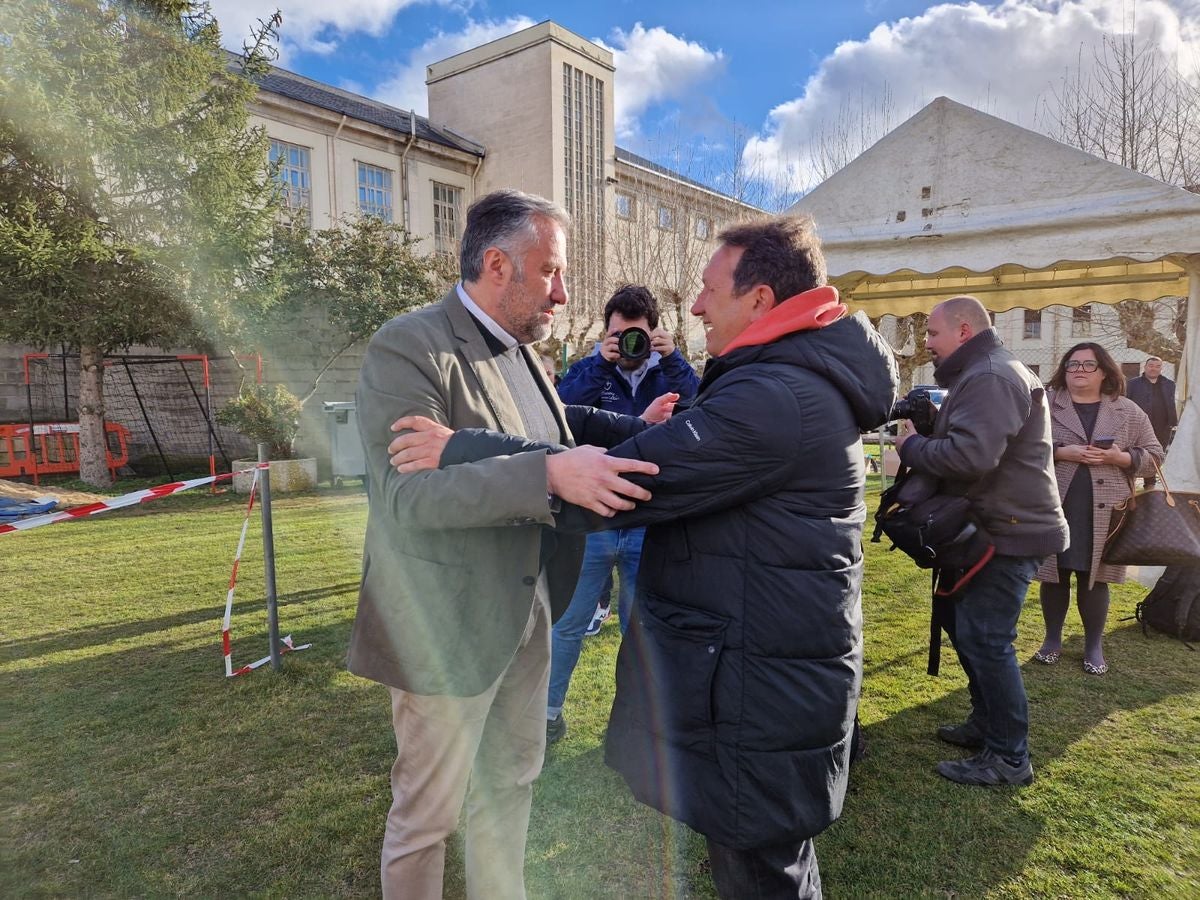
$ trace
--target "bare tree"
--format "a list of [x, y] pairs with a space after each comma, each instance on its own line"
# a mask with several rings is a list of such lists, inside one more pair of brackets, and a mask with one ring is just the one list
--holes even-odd
[[1059, 86], [1040, 104], [1039, 117], [1041, 128], [1058, 140], [1170, 184], [1188, 187], [1200, 183], [1200, 79], [1183, 74], [1156, 44], [1130, 33], [1105, 35], [1100, 45], [1087, 54], [1081, 47], [1075, 65], [1065, 73]]
[[659, 299], [663, 326], [673, 332], [677, 346], [689, 356], [689, 332], [695, 332], [689, 310], [700, 285], [701, 274], [717, 244], [716, 237], [722, 228], [764, 211], [741, 197], [765, 197], [766, 185], [747, 171], [738, 153], [707, 152], [713, 148], [697, 148], [680, 139], [654, 155], [673, 164], [670, 168], [621, 150], [617, 157], [617, 183], [607, 187], [604, 218], [596, 236], [587, 244], [582, 240], [570, 251], [574, 270], [600, 274], [597, 278], [579, 277], [572, 286], [572, 301], [566, 311], [566, 329], [557, 336], [579, 354], [586, 353], [602, 327], [602, 310], [609, 296], [621, 284], [634, 283], [648, 286]]
[[[1107, 35], [1089, 54], [1081, 47], [1074, 66], [1065, 73], [1059, 86], [1040, 104], [1040, 127], [1056, 139], [1162, 181], [1195, 191], [1200, 189], [1200, 74], [1185, 75], [1154, 41], [1138, 38], [1131, 28], [1129, 33]], [[1169, 297], [1153, 303], [1126, 301], [1115, 305], [1116, 316], [1109, 328], [1117, 328], [1128, 346], [1176, 363], [1182, 357], [1187, 309], [1186, 297]]]
[[915, 313], [907, 316], [899, 317], [888, 315], [872, 318], [872, 324], [888, 341], [893, 350], [899, 371], [901, 392], [906, 394], [913, 386], [915, 372], [933, 359], [925, 345], [926, 330], [928, 315], [924, 313]]
[[840, 170], [887, 134], [898, 124], [895, 100], [890, 85], [885, 82], [879, 93], [868, 97], [866, 89], [862, 87], [858, 94], [843, 98], [834, 120], [824, 120], [810, 136], [806, 156], [807, 168], [812, 174], [814, 186], [822, 182]]

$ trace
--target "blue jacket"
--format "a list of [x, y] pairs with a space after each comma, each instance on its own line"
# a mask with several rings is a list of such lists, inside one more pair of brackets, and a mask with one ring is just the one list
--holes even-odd
[[680, 393], [682, 401], [689, 401], [696, 395], [700, 379], [677, 348], [665, 358], [654, 352], [649, 359], [649, 367], [634, 394], [628, 380], [619, 373], [617, 365], [607, 360], [596, 351], [573, 364], [564, 375], [557, 389], [563, 403], [596, 407], [607, 411], [634, 416], [640, 415], [654, 398], [668, 392]]

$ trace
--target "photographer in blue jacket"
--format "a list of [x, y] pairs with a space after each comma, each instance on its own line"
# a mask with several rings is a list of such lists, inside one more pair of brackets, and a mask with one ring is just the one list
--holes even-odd
[[[672, 392], [682, 400], [690, 401], [696, 394], [700, 379], [676, 346], [670, 331], [660, 327], [658, 300], [648, 288], [640, 285], [624, 285], [611, 296], [604, 308], [604, 335], [591, 354], [571, 365], [557, 388], [562, 402], [639, 417], [656, 397]], [[619, 573], [618, 615], [622, 633], [628, 628], [645, 528], [618, 529], [589, 535], [577, 587], [568, 608], [552, 629], [552, 657], [547, 709], [547, 741], [552, 744], [566, 734], [566, 722], [561, 712], [585, 634], [595, 633], [608, 614], [614, 565]]]

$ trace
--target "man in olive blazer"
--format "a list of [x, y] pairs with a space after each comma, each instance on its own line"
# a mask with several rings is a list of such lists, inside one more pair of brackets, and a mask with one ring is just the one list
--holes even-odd
[[455, 829], [465, 796], [468, 800], [465, 861], [470, 896], [523, 898], [523, 860], [532, 788], [544, 755], [551, 606], [561, 611], [572, 595], [582, 553], [582, 539], [553, 533], [558, 498], [601, 511], [629, 507], [650, 494], [620, 477], [621, 472], [657, 472], [648, 464], [613, 459], [592, 448], [501, 457], [447, 470], [400, 475], [389, 463], [390, 425], [403, 416], [421, 414], [453, 428], [480, 427], [568, 444], [571, 438], [557, 394], [527, 343], [548, 337], [555, 309], [568, 301], [563, 279], [567, 214], [552, 202], [513, 191], [499, 191], [480, 199], [468, 211], [461, 254], [463, 280], [437, 304], [397, 318], [380, 328], [369, 344], [360, 375], [356, 410], [367, 463], [369, 508], [361, 592], [348, 658], [350, 671], [389, 686], [398, 754], [391, 773], [393, 803], [387, 819], [381, 864], [384, 897], [441, 898], [446, 837]]
[[[453, 288], [439, 303], [391, 321], [373, 337], [360, 377], [356, 411], [369, 471], [370, 503], [360, 603], [350, 646], [349, 667], [356, 674], [415, 693], [474, 697], [493, 683], [512, 656], [531, 612], [544, 543], [549, 594], [555, 618], [570, 598], [582, 553], [581, 538], [559, 537], [543, 526], [555, 524], [547, 498], [545, 460], [494, 459], [448, 478], [411, 478], [389, 473], [387, 445], [394, 436], [388, 427], [400, 416], [430, 411], [451, 427], [485, 427], [512, 434], [524, 434], [523, 421], [485, 338]], [[535, 364], [563, 444], [571, 442], [561, 406], [535, 358]], [[528, 347], [518, 346], [521, 356], [531, 356]]]

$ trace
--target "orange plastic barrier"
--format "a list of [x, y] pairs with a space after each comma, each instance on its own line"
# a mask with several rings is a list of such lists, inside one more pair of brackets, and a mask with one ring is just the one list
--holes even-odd
[[[30, 452], [30, 424], [0, 425], [0, 477], [33, 476], [35, 485], [40, 475], [77, 472], [79, 468], [79, 425], [75, 423], [41, 423], [33, 425], [33, 453]], [[115, 478], [116, 470], [128, 464], [129, 430], [119, 423], [105, 422], [107, 466]]]

